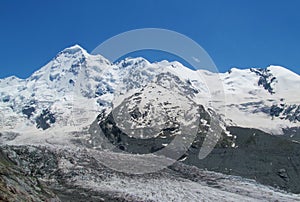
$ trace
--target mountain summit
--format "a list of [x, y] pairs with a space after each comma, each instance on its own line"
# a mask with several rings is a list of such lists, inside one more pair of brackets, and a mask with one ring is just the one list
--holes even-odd
[[[282, 129], [299, 126], [300, 116], [300, 100], [297, 92], [300, 86], [300, 76], [282, 67], [272, 66], [262, 69], [254, 68], [241, 70], [234, 68], [226, 73], [214, 73], [203, 70], [194, 71], [177, 62], [164, 61], [151, 63], [143, 58], [128, 58], [114, 64], [100, 55], [90, 55], [79, 44], [65, 49], [59, 53], [46, 65], [26, 79], [19, 79], [15, 77], [10, 77], [0, 80], [1, 91], [0, 89], [1, 98], [0, 102], [2, 122], [2, 130], [26, 133], [38, 132], [42, 130], [51, 130], [56, 128], [68, 130], [76, 130], [73, 125], [80, 128], [87, 126], [104, 109], [109, 109], [116, 98], [116, 92], [121, 93], [129, 92], [135, 89], [141, 88], [156, 79], [158, 75], [165, 74], [169, 77], [178, 79], [175, 83], [182, 83], [182, 88], [189, 89], [183, 92], [196, 103], [220, 112], [227, 125], [231, 125], [256, 128], [276, 134], [282, 134]], [[221, 79], [224, 89], [216, 89], [213, 84], [215, 79]], [[216, 102], [220, 90], [224, 92], [223, 102]], [[80, 118], [75, 116], [78, 111], [82, 112]]]

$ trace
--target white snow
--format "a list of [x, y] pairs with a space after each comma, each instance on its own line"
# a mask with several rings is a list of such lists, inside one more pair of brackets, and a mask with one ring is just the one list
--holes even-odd
[[[300, 126], [299, 122], [292, 122], [278, 118], [273, 119], [266, 113], [257, 111], [258, 109], [280, 103], [283, 97], [284, 103], [290, 105], [295, 104], [299, 106], [300, 102], [298, 90], [300, 86], [300, 76], [283, 67], [271, 66], [267, 69], [277, 78], [272, 86], [276, 94], [271, 94], [261, 86], [258, 85], [259, 76], [249, 69], [241, 70], [233, 67], [230, 73], [214, 73], [203, 70], [196, 71], [189, 69], [178, 62], [169, 62], [165, 60], [160, 62], [151, 63], [143, 58], [127, 58], [117, 64], [113, 64], [100, 55], [91, 55], [78, 45], [76, 45], [62, 51], [46, 65], [27, 79], [22, 79], [11, 77], [0, 79], [0, 94], [2, 99], [0, 103], [1, 113], [1, 131], [12, 131], [30, 137], [34, 134], [43, 132], [35, 127], [35, 119], [44, 109], [48, 109], [55, 114], [56, 122], [51, 128], [47, 130], [47, 134], [63, 131], [69, 132], [74, 131], [79, 131], [88, 126], [103, 109], [110, 110], [111, 104], [118, 105], [118, 98], [114, 94], [119, 93], [119, 103], [127, 96], [148, 85], [161, 73], [167, 73], [178, 76], [183, 83], [189, 82], [188, 86], [199, 92], [187, 97], [194, 102], [212, 108], [221, 115], [228, 125], [256, 128], [279, 135], [282, 131], [282, 128]], [[154, 91], [144, 95], [143, 101], [148, 102], [156, 102], [153, 98], [170, 94], [168, 98], [172, 104], [179, 98], [172, 92], [168, 93], [164, 92], [165, 95], [155, 94], [159, 91]], [[29, 120], [22, 112], [26, 105], [33, 106], [35, 110]], [[164, 80], [166, 87], [180, 90], [180, 86], [174, 88]], [[181, 105], [188, 102], [187, 99], [181, 101]], [[21, 136], [17, 137], [21, 140]]]

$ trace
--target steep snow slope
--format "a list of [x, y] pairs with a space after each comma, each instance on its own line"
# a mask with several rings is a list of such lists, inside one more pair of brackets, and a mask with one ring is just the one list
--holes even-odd
[[[244, 70], [232, 69], [228, 72], [221, 75], [223, 81], [226, 98], [226, 119], [228, 124], [261, 129], [275, 134], [280, 134], [282, 128], [300, 126], [299, 106], [300, 100], [297, 90], [300, 86], [300, 76], [282, 67], [275, 66], [271, 66], [265, 69], [248, 69]], [[272, 112], [276, 107], [274, 106], [295, 106], [284, 114], [276, 114]], [[290, 116], [294, 118], [289, 119]]]

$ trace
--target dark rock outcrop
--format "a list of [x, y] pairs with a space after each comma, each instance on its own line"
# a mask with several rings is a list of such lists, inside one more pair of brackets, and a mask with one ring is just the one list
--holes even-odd
[[36, 118], [36, 127], [45, 130], [49, 128], [50, 128], [51, 124], [55, 123], [56, 119], [53, 113], [48, 109], [44, 110], [43, 110], [41, 114]]
[[255, 73], [259, 76], [260, 76], [258, 83], [259, 86], [263, 86], [265, 90], [267, 90], [270, 94], [274, 94], [275, 93], [273, 88], [272, 87], [273, 82], [277, 81], [276, 80], [276, 76], [275, 78], [270, 72], [271, 71], [267, 69], [257, 68], [259, 69], [252, 68], [249, 70]]

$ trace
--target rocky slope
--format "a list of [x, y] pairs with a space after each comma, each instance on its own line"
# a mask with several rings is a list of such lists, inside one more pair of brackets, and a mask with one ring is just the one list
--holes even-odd
[[3, 201], [13, 202], [22, 201], [30, 201], [35, 202], [42, 201], [57, 202], [61, 200], [42, 182], [35, 176], [29, 175], [21, 168], [16, 165], [12, 160], [8, 158], [6, 154], [1, 147], [0, 154], [0, 200]]

